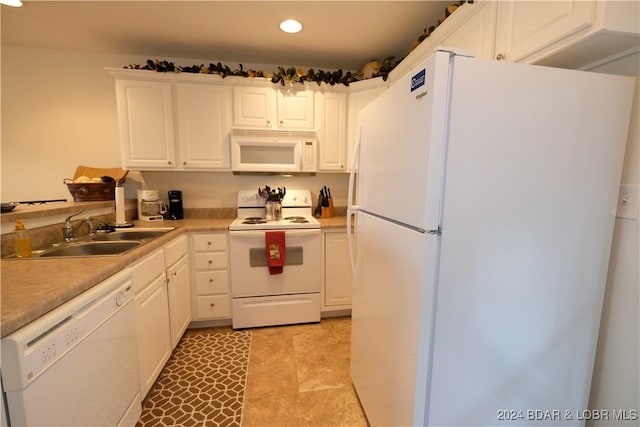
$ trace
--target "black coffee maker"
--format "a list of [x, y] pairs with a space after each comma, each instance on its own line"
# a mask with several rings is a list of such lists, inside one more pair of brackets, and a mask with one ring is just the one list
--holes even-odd
[[169, 205], [168, 212], [168, 218], [174, 220], [184, 219], [182, 196], [182, 192], [177, 190], [172, 190], [168, 192]]

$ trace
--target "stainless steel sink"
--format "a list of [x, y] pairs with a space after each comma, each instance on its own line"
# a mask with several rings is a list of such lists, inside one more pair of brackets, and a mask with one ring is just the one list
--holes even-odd
[[113, 242], [105, 241], [101, 242], [89, 241], [72, 243], [44, 251], [36, 256], [43, 257], [73, 257], [94, 256], [117, 255], [127, 251], [142, 244], [141, 241], [130, 240], [128, 241], [121, 241]]
[[115, 241], [138, 240], [148, 240], [162, 235], [174, 229], [175, 228], [164, 228], [160, 229], [134, 230], [124, 230], [97, 235], [90, 240], [94, 241]]
[[70, 243], [61, 243], [48, 248], [33, 250], [31, 258], [17, 258], [14, 254], [6, 257], [3, 259], [27, 259], [53, 257], [78, 257], [107, 256], [120, 255], [134, 248], [175, 229], [175, 227], [160, 227], [158, 228], [132, 229], [122, 229], [114, 232], [85, 237], [81, 240], [74, 241]]

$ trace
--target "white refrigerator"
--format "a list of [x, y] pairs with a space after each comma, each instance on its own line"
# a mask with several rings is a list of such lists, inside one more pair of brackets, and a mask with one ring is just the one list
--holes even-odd
[[349, 217], [355, 221], [351, 257], [353, 276], [351, 379], [371, 426], [420, 426], [583, 425], [588, 400], [634, 85], [632, 78], [470, 58], [440, 50], [393, 85], [360, 112], [361, 128], [349, 189]]

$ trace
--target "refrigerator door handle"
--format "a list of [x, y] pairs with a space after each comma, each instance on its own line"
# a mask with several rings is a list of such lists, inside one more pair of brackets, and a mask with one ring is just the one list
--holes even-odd
[[427, 234], [438, 235], [438, 236], [442, 234], [442, 231], [441, 226], [438, 225], [436, 229], [425, 230]]
[[349, 179], [348, 190], [348, 211], [359, 208], [354, 204], [355, 188], [355, 174], [357, 173], [359, 161], [359, 155], [361, 143], [361, 128], [359, 127], [355, 146], [352, 161]]
[[356, 288], [356, 275], [354, 249], [352, 229], [352, 222], [359, 208], [354, 202], [355, 184], [355, 175], [357, 172], [357, 168], [359, 161], [359, 154], [361, 142], [361, 129], [359, 126], [356, 146], [355, 144], [350, 174], [348, 188], [347, 228], [347, 236], [350, 266], [352, 273], [352, 284], [353, 288]]
[[352, 223], [357, 214], [357, 211], [348, 210], [347, 215], [347, 238], [348, 250], [350, 266], [352, 274], [352, 288], [357, 288], [357, 282], [354, 249], [354, 243], [355, 239], [352, 228]]

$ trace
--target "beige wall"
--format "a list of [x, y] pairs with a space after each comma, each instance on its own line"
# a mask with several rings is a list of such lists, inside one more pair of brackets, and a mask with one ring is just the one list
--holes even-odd
[[[640, 391], [639, 378], [640, 352], [639, 348], [640, 334], [640, 230], [637, 219], [628, 219], [616, 218], [612, 250], [595, 366], [591, 392], [590, 408], [606, 410], [631, 409], [640, 410]], [[621, 184], [634, 185], [637, 193], [640, 182], [640, 81], [636, 80], [636, 84], [634, 104]], [[640, 52], [592, 69], [598, 72], [633, 76], [640, 80]], [[588, 422], [590, 426], [638, 425], [638, 420], [625, 422], [616, 421], [612, 419]]]

